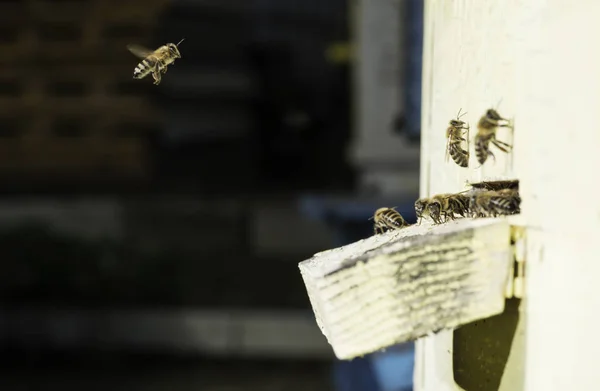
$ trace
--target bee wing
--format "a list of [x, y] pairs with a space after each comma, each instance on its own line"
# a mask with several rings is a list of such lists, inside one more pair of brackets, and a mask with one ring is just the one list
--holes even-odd
[[153, 53], [153, 51], [143, 46], [135, 44], [129, 44], [128, 46], [127, 44], [127, 49], [137, 57], [143, 59], [147, 57], [151, 54]]
[[447, 137], [447, 139], [445, 151], [445, 161], [448, 162], [449, 160], [450, 139], [450, 137]]

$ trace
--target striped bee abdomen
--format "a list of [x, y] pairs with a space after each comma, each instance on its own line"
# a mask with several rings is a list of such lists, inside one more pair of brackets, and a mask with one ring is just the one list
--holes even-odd
[[450, 142], [449, 149], [449, 153], [454, 162], [461, 167], [468, 167], [469, 155], [469, 151], [462, 149], [461, 144], [461, 139], [455, 139]]
[[475, 139], [474, 145], [475, 153], [477, 160], [479, 164], [483, 165], [489, 156], [494, 156], [489, 149], [490, 137], [486, 136], [477, 135]]
[[135, 79], [139, 79], [143, 78], [152, 72], [156, 64], [156, 60], [151, 58], [146, 58], [139, 63], [134, 70], [133, 77]]
[[385, 232], [391, 230], [402, 228], [408, 225], [403, 218], [400, 213], [391, 208], [379, 208], [374, 215], [374, 231], [376, 234]]
[[500, 215], [508, 215], [515, 214], [519, 212], [519, 205], [515, 199], [508, 198], [502, 197], [494, 197], [490, 200], [490, 204], [494, 212]]

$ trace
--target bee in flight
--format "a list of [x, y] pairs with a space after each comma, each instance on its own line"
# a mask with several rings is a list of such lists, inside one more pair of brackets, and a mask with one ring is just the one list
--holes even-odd
[[488, 109], [485, 115], [481, 117], [478, 123], [478, 132], [474, 139], [476, 159], [482, 166], [490, 155], [494, 159], [494, 154], [490, 151], [490, 143], [494, 145], [503, 152], [508, 153], [512, 147], [511, 145], [496, 139], [496, 132], [498, 127], [511, 127], [511, 126], [508, 120], [500, 116], [498, 112], [494, 109]]
[[374, 234], [383, 233], [392, 230], [403, 228], [409, 225], [404, 219], [400, 213], [393, 208], [382, 207], [376, 210], [372, 218], [374, 221]]
[[141, 79], [152, 73], [154, 81], [153, 85], [157, 85], [161, 82], [162, 74], [166, 74], [168, 65], [173, 64], [175, 60], [182, 57], [177, 47], [183, 42], [183, 38], [179, 43], [175, 44], [171, 43], [162, 46], [155, 50], [151, 50], [139, 45], [133, 44], [127, 45], [127, 49], [137, 57], [143, 59], [136, 67], [133, 74], [133, 79]]
[[[468, 167], [469, 155], [468, 149], [463, 149], [461, 144], [464, 140], [468, 148], [469, 128], [468, 124], [459, 119], [467, 113], [460, 114], [461, 110], [459, 110], [456, 119], [452, 119], [449, 123], [449, 126], [446, 131], [447, 142], [446, 147], [446, 160], [447, 162], [450, 155], [454, 162], [461, 167]], [[467, 138], [464, 137], [466, 133]]]

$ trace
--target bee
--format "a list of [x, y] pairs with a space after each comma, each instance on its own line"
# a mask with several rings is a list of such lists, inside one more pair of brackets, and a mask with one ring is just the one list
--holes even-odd
[[497, 191], [507, 189], [519, 190], [519, 180], [499, 180], [497, 181], [486, 181], [467, 184], [474, 189], [481, 190], [493, 190]]
[[[457, 118], [450, 121], [449, 126], [446, 131], [447, 142], [446, 147], [446, 162], [451, 156], [455, 163], [461, 167], [468, 167], [469, 155], [468, 147], [469, 131], [469, 126], [465, 122], [459, 119], [467, 113], [460, 114], [461, 108], [457, 114]], [[467, 145], [467, 149], [462, 149], [462, 143], [464, 140]], [[466, 133], [467, 138], [464, 137]]]
[[450, 196], [448, 201], [449, 203], [449, 209], [452, 215], [452, 219], [458, 215], [462, 217], [467, 217], [470, 212], [470, 197], [461, 192], [461, 193], [454, 194]]
[[495, 109], [488, 109], [485, 115], [481, 117], [478, 123], [478, 132], [474, 139], [476, 159], [482, 166], [490, 155], [493, 158], [495, 158], [493, 153], [490, 150], [490, 142], [503, 152], [508, 153], [512, 147], [511, 145], [496, 139], [496, 132], [498, 127], [510, 127], [509, 121], [506, 119], [501, 117]]
[[415, 212], [418, 222], [419, 225], [424, 215], [428, 214], [427, 207], [431, 199], [427, 198], [421, 198], [417, 200], [416, 200], [414, 205], [415, 211]]
[[470, 201], [468, 197], [461, 193], [455, 194], [440, 194], [435, 196], [430, 199], [428, 205], [427, 203], [428, 214], [435, 224], [440, 224], [449, 220], [454, 220], [458, 215], [464, 217], [469, 211]]
[[372, 218], [374, 221], [374, 234], [383, 233], [390, 230], [398, 229], [403, 228], [409, 225], [404, 219], [400, 213], [393, 208], [382, 207], [376, 210]]
[[487, 191], [478, 191], [474, 192], [471, 198], [471, 202], [473, 217], [496, 217], [500, 215], [511, 215], [520, 213], [520, 205], [521, 199], [517, 191], [513, 189], [505, 189], [496, 191], [491, 190]]
[[133, 79], [141, 79], [152, 73], [154, 81], [153, 85], [158, 85], [161, 81], [162, 75], [166, 73], [168, 65], [173, 64], [175, 60], [182, 57], [177, 47], [185, 40], [183, 39], [176, 44], [170, 43], [162, 46], [155, 50], [151, 50], [139, 45], [133, 44], [127, 45], [127, 49], [137, 57], [143, 59], [136, 67], [133, 74]]

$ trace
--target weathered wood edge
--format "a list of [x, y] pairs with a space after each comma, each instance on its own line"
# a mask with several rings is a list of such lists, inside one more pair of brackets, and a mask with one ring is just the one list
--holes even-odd
[[[316, 321], [338, 358], [347, 359], [375, 351], [397, 343], [415, 339], [445, 328], [450, 328], [499, 313], [504, 309], [504, 290], [511, 266], [510, 229], [507, 219], [469, 220], [465, 219], [440, 226], [422, 225], [380, 235], [317, 254], [299, 265], [315, 315]], [[423, 259], [414, 258], [411, 267], [430, 268], [431, 274], [418, 273], [406, 276], [393, 268], [402, 268], [409, 252], [422, 253]], [[462, 255], [445, 256], [442, 248], [459, 244], [464, 247]], [[422, 263], [432, 254], [441, 263], [437, 266]], [[432, 302], [448, 310], [444, 314], [427, 307]], [[430, 291], [415, 302], [415, 292]], [[367, 327], [359, 322], [371, 322], [375, 317], [378, 321]], [[427, 320], [418, 320], [421, 315]]]

